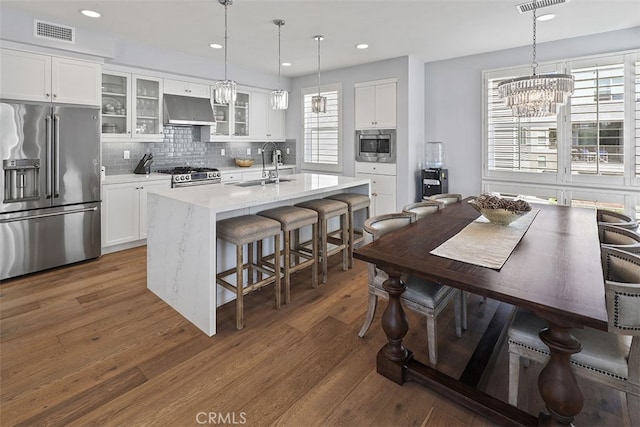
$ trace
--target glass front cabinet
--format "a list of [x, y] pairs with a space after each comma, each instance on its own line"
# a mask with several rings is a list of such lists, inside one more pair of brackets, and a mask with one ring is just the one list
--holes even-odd
[[250, 118], [249, 109], [250, 95], [248, 91], [244, 91], [238, 90], [235, 104], [221, 104], [213, 103], [214, 115], [216, 119], [216, 125], [209, 136], [214, 140], [224, 141], [235, 138], [242, 139], [247, 139], [249, 136], [249, 130]]
[[148, 76], [144, 76], [116, 71], [104, 71], [102, 77], [102, 140], [138, 139], [146, 141], [160, 141], [164, 139], [162, 127], [162, 79]]

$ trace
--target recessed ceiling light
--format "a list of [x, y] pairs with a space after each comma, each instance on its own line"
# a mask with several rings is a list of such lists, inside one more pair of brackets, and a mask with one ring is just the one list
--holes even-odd
[[292, 65], [291, 63], [287, 62], [283, 62], [281, 65], [285, 67], [288, 67]]
[[85, 16], [92, 18], [98, 18], [102, 15], [100, 13], [92, 10], [82, 9], [84, 10], [80, 10], [80, 13], [84, 15]]
[[356, 47], [358, 49], [366, 49], [370, 46], [368, 44], [360, 43], [362, 44], [357, 44]]
[[555, 14], [543, 14], [545, 15], [538, 16], [537, 19], [539, 21], [546, 21], [551, 20], [555, 18]]
[[215, 43], [211, 43], [209, 46], [212, 48], [217, 49], [221, 49], [222, 47], [222, 45]]

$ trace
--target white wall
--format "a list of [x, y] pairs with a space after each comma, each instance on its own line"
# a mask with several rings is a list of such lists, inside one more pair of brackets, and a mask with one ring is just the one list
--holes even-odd
[[[482, 160], [482, 71], [515, 66], [526, 66], [531, 63], [531, 46], [523, 47], [428, 63], [425, 64], [425, 133], [426, 141], [443, 141], [445, 156], [445, 165], [449, 170], [449, 191], [463, 194], [465, 196], [481, 193]], [[539, 44], [537, 46], [537, 61], [541, 62], [640, 48], [640, 27], [634, 28]]]

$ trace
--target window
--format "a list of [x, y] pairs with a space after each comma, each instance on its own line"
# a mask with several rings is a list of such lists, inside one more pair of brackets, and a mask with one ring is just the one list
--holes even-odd
[[318, 92], [317, 88], [306, 88], [302, 90], [303, 126], [303, 138], [304, 142], [303, 157], [303, 169], [336, 172], [342, 172], [341, 109], [341, 85], [329, 85], [321, 87], [321, 95], [327, 97], [326, 113], [313, 113], [311, 109], [311, 100]]
[[556, 72], [573, 74], [576, 88], [568, 104], [560, 109], [557, 117], [517, 119], [498, 97], [497, 87], [503, 80], [531, 74], [528, 68], [507, 69], [484, 72], [484, 147], [483, 188], [499, 191], [509, 185], [523, 185], [533, 192], [556, 191], [562, 204], [585, 206], [600, 206], [605, 195], [617, 195], [614, 205], [630, 211], [636, 211], [636, 200], [640, 200], [640, 51], [540, 65], [545, 69], [540, 74]]

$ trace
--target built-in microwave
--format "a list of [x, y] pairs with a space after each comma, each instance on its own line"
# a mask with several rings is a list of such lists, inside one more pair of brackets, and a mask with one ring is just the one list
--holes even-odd
[[365, 162], [374, 162], [395, 163], [396, 159], [396, 129], [379, 129], [377, 130], [360, 130], [356, 131], [356, 161]]

